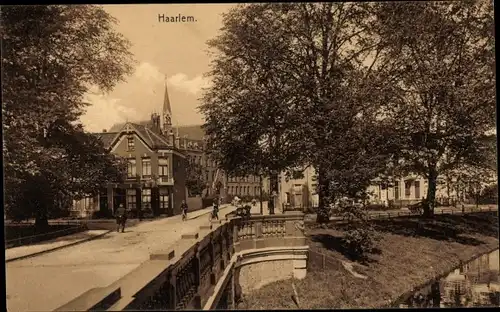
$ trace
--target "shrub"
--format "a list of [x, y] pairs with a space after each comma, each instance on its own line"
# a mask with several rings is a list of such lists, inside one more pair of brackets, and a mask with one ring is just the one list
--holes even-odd
[[380, 239], [377, 234], [370, 226], [359, 226], [361, 227], [349, 226], [344, 236], [344, 241], [346, 246], [349, 250], [352, 255], [356, 257], [363, 257], [374, 249], [377, 241]]

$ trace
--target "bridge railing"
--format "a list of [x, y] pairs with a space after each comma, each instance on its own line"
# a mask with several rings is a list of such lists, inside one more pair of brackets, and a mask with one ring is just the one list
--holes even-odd
[[[215, 286], [224, 273], [225, 268], [229, 265], [234, 254], [242, 250], [260, 248], [284, 246], [296, 246], [305, 244], [305, 239], [298, 223], [303, 220], [303, 214], [299, 212], [292, 212], [287, 214], [266, 216], [257, 215], [245, 219], [237, 217], [200, 227], [199, 232], [183, 235], [181, 240], [166, 250], [151, 255], [150, 259], [128, 274], [108, 287], [92, 292], [92, 297], [86, 297], [87, 293], [60, 307], [56, 311], [88, 311], [97, 307], [101, 310], [115, 311], [132, 310], [168, 310], [201, 309], [213, 293]], [[110, 296], [110, 292], [120, 293], [120, 297]]]

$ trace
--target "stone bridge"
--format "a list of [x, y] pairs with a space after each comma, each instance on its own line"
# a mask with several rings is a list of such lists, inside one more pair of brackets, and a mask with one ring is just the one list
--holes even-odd
[[150, 255], [150, 259], [128, 274], [107, 287], [92, 289], [55, 310], [57, 311], [91, 311], [95, 310], [108, 311], [139, 310], [230, 309], [241, 294], [277, 280], [293, 277], [304, 278], [306, 273], [308, 249], [303, 231], [304, 214], [300, 212], [288, 212], [281, 215], [253, 215], [247, 218], [233, 217], [201, 227], [198, 232], [184, 235], [180, 241], [165, 250]]

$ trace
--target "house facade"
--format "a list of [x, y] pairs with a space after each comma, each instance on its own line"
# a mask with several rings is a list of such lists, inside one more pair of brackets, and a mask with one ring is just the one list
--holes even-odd
[[206, 152], [206, 147], [205, 143], [206, 135], [203, 130], [201, 125], [192, 125], [188, 126], [177, 126], [174, 131], [182, 138], [183, 143], [182, 148], [186, 153], [189, 160], [201, 165], [205, 176], [206, 188], [204, 192], [204, 196], [213, 196], [216, 192], [216, 186], [219, 182], [222, 186], [219, 190], [219, 195], [224, 198], [237, 196], [240, 197], [253, 197], [258, 198], [260, 195], [261, 185], [259, 176], [250, 175], [242, 177], [237, 177], [229, 176], [222, 170], [218, 168], [216, 163]]
[[[417, 175], [409, 175], [401, 178], [394, 178], [388, 183], [378, 178], [373, 180], [367, 191], [369, 204], [392, 205], [396, 207], [402, 207], [416, 203], [427, 197], [428, 185], [428, 180]], [[303, 177], [296, 179], [287, 179], [284, 173], [280, 174], [279, 187], [279, 193], [277, 199], [277, 207], [287, 206], [297, 209], [305, 209], [311, 207], [316, 207], [319, 203], [319, 198], [316, 192], [317, 184], [317, 171], [312, 167], [308, 167], [302, 173]], [[450, 205], [455, 202], [464, 202], [466, 203], [472, 199], [467, 198], [467, 190], [473, 186], [466, 182], [457, 183], [456, 179], [447, 181], [444, 177], [440, 177], [437, 182], [436, 195], [436, 200], [443, 205]], [[485, 179], [482, 187], [496, 183], [496, 176], [492, 175], [489, 179]]]
[[180, 147], [180, 139], [173, 134], [172, 129], [160, 128], [160, 116], [156, 114], [151, 114], [151, 125], [147, 126], [134, 123], [126, 123], [117, 131], [100, 133], [96, 134], [103, 142], [105, 146], [112, 153], [128, 160], [126, 179], [124, 183], [115, 183], [111, 180], [106, 189], [101, 190], [96, 198], [85, 198], [79, 201], [75, 201], [74, 206], [79, 215], [86, 216], [97, 210], [113, 212], [122, 204], [128, 211], [135, 211], [139, 210], [143, 213], [155, 215], [163, 214], [168, 216], [179, 214], [181, 201], [186, 198], [185, 180], [186, 162], [186, 155]]
[[206, 153], [205, 134], [201, 125], [187, 126], [172, 126], [172, 112], [166, 83], [165, 89], [162, 114], [152, 113], [150, 120], [116, 124], [107, 131], [95, 134], [110, 152], [128, 160], [127, 177], [125, 183], [115, 183], [111, 180], [106, 189], [100, 190], [98, 196], [86, 198], [74, 202], [70, 210], [71, 215], [77, 217], [89, 217], [96, 211], [107, 211], [111, 213], [121, 204], [129, 211], [139, 210], [144, 213], [156, 215], [173, 215], [180, 214], [180, 205], [182, 200], [186, 200], [191, 210], [200, 209], [202, 204], [201, 197], [189, 197], [189, 193], [186, 187], [186, 167], [190, 161], [201, 165], [206, 183], [202, 197], [214, 196], [216, 192], [215, 186], [220, 182], [222, 186], [219, 190], [219, 195], [226, 198], [228, 194], [242, 196], [246, 195], [258, 196], [260, 189], [259, 177], [243, 177], [229, 178]]
[[319, 203], [319, 197], [317, 193], [317, 178], [318, 178], [316, 170], [311, 166], [302, 171], [302, 176], [295, 179], [288, 179], [285, 173], [280, 174], [279, 179], [279, 196], [277, 199], [276, 207], [284, 208], [291, 207], [302, 210], [313, 207], [317, 207]]

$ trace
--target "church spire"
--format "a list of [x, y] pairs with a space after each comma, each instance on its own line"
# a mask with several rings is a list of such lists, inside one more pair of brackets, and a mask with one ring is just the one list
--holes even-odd
[[167, 75], [165, 75], [165, 90], [164, 97], [163, 110], [164, 128], [166, 131], [167, 127], [172, 127], [172, 112], [169, 97], [168, 92]]

